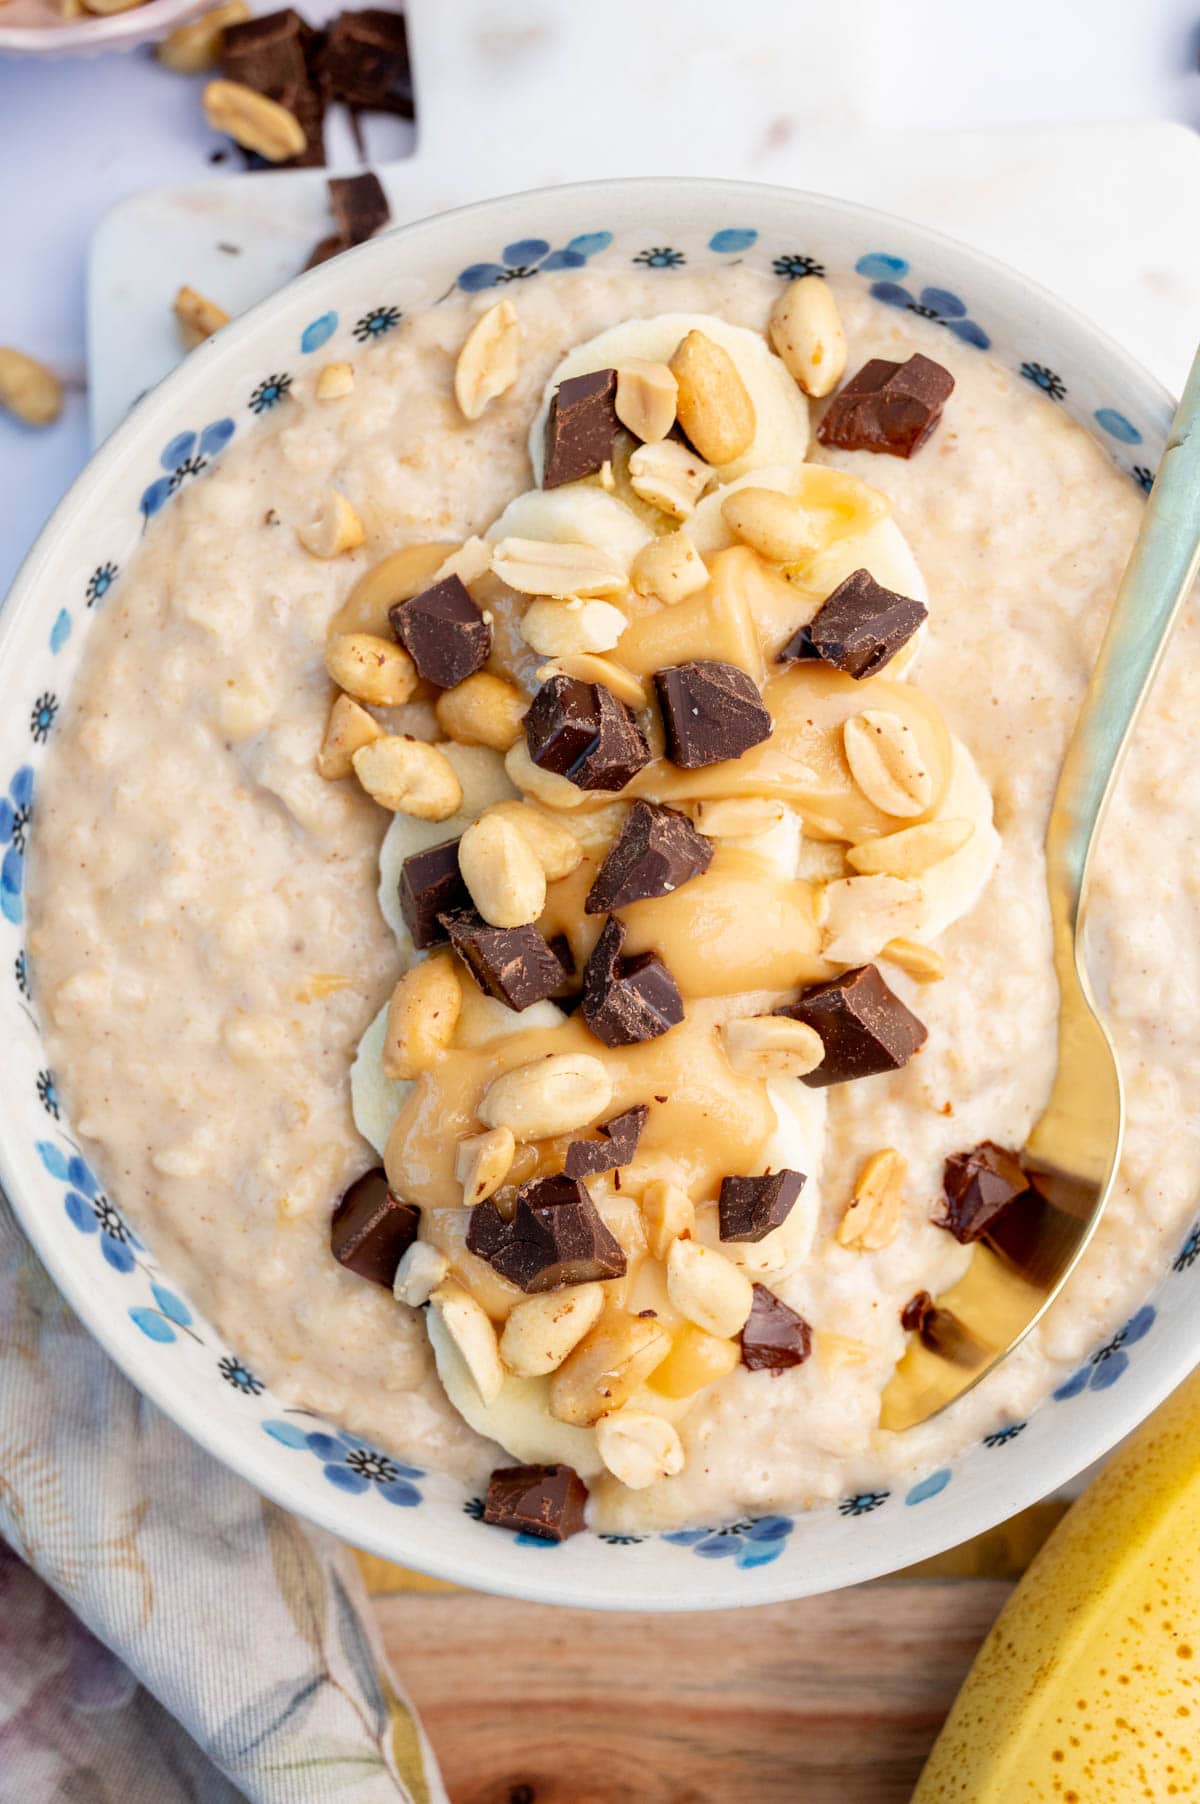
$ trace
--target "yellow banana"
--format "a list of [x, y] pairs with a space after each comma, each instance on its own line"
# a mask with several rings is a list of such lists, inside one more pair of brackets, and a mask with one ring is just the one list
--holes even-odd
[[1200, 1799], [1200, 1377], [1198, 1371], [1145, 1423], [1064, 1519], [1032, 1565], [985, 1641], [928, 1761], [910, 1804], [1131, 1804], [1141, 1800]]

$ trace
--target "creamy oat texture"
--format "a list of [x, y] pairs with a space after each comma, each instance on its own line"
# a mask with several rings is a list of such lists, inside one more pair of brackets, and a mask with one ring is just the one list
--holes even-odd
[[[385, 816], [352, 783], [324, 783], [313, 766], [331, 694], [322, 659], [329, 622], [357, 576], [397, 545], [482, 532], [532, 480], [524, 441], [548, 376], [568, 351], [615, 322], [677, 309], [762, 328], [778, 287], [750, 273], [592, 273], [520, 285], [524, 354], [515, 388], [468, 426], [451, 398], [455, 355], [487, 296], [414, 317], [359, 359], [353, 393], [335, 405], [314, 400], [315, 370], [264, 425], [172, 501], [104, 608], [42, 780], [32, 874], [32, 947], [49, 1048], [74, 1123], [123, 1206], [234, 1347], [280, 1393], [426, 1464], [481, 1482], [497, 1456], [450, 1405], [435, 1373], [422, 1318], [330, 1258], [330, 1204], [371, 1158], [351, 1119], [347, 1074], [362, 1034], [390, 992], [401, 962], [374, 895]], [[1183, 623], [1116, 798], [1098, 873], [1092, 931], [1128, 1082], [1129, 1128], [1123, 1176], [1089, 1255], [1044, 1326], [952, 1413], [901, 1438], [876, 1431], [879, 1395], [905, 1345], [898, 1312], [917, 1289], [943, 1290], [961, 1271], [965, 1252], [933, 1223], [943, 1158], [988, 1138], [1019, 1147], [1050, 1086], [1055, 1008], [1040, 846], [1059, 756], [1139, 514], [1138, 490], [1050, 400], [935, 327], [868, 302], [857, 287], [839, 291], [852, 362], [921, 350], [953, 371], [957, 385], [938, 432], [912, 460], [812, 450], [885, 492], [928, 587], [931, 615], [911, 677], [969, 751], [994, 801], [999, 859], [979, 900], [935, 938], [946, 980], [919, 986], [889, 965], [885, 975], [930, 1029], [923, 1053], [900, 1073], [805, 1095], [827, 1113], [823, 1149], [811, 1108], [785, 1130], [811, 1151], [806, 1242], [772, 1286], [814, 1326], [815, 1356], [780, 1376], [737, 1368], [699, 1396], [682, 1424], [686, 1469], [637, 1493], [601, 1483], [593, 1517], [601, 1527], [668, 1525], [817, 1502], [934, 1464], [1007, 1417], [1020, 1418], [1150, 1289], [1200, 1184], [1200, 1143], [1183, 1107], [1200, 1059], [1198, 872], [1187, 793], [1198, 737], [1185, 704], [1184, 673], [1198, 646], [1195, 619]], [[834, 1236], [862, 1160], [887, 1145], [909, 1161], [902, 1231], [879, 1253], [838, 1246]], [[367, 532], [363, 549], [325, 564], [296, 542], [330, 486], [352, 498]], [[468, 803], [492, 800], [499, 759], [459, 754]], [[466, 821], [423, 824], [425, 844], [453, 835]], [[374, 1125], [384, 1139], [394, 1093]]]

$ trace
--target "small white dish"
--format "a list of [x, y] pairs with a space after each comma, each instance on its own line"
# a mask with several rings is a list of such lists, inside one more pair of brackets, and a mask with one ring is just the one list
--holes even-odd
[[6, 8], [0, 5], [0, 55], [55, 57], [75, 56], [94, 57], [109, 51], [124, 51], [164, 36], [176, 26], [202, 13], [212, 0], [147, 0], [146, 4], [112, 14], [87, 14], [75, 19], [22, 24], [5, 23]]

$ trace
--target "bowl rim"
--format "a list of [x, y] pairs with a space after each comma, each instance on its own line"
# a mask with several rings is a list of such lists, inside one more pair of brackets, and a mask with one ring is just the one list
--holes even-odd
[[[261, 1453], [253, 1443], [228, 1445], [205, 1411], [191, 1409], [179, 1381], [108, 1333], [108, 1308], [86, 1282], [83, 1264], [60, 1254], [31, 1200], [23, 1201], [7, 1151], [9, 1121], [0, 1113], [0, 1182], [20, 1226], [59, 1290], [93, 1338], [135, 1387], [223, 1466], [276, 1503], [355, 1545], [468, 1588], [531, 1601], [574, 1607], [674, 1612], [781, 1602], [830, 1587], [805, 1583], [803, 1571], [778, 1566], [747, 1573], [744, 1599], [706, 1589], [703, 1569], [684, 1593], [640, 1570], [632, 1595], [614, 1565], [611, 1584], [586, 1583], [546, 1562], [530, 1561], [528, 1579], [490, 1568], [483, 1542], [478, 1554], [450, 1548], [404, 1550], [403, 1537], [347, 1521], [341, 1495], [292, 1484], [265, 1439]], [[674, 178], [647, 176], [555, 185], [472, 202], [407, 222], [348, 253], [361, 265], [386, 258], [395, 240], [416, 241], [464, 223], [486, 226], [489, 219], [543, 203], [602, 196], [613, 209], [658, 196], [667, 202], [681, 191], [728, 203], [799, 203], [813, 216], [858, 223], [867, 231], [902, 229], [911, 239], [969, 261], [994, 286], [1019, 296], [1024, 311], [1035, 301], [1050, 325], [1085, 338], [1090, 358], [1104, 356], [1168, 419], [1175, 405], [1165, 388], [1134, 357], [1078, 309], [1000, 260], [920, 223], [861, 204], [778, 185], [700, 177]], [[253, 338], [285, 297], [327, 286], [329, 266], [303, 273], [223, 328], [218, 340], [182, 362], [140, 400], [91, 457], [37, 535], [0, 607], [0, 671], [22, 618], [37, 607], [45, 576], [79, 514], [176, 412], [176, 398], [191, 392], [214, 354], [222, 358]], [[1176, 1370], [1146, 1370], [1111, 1400], [1106, 1413], [1050, 1445], [1037, 1463], [1007, 1465], [973, 1501], [971, 1526], [949, 1541], [939, 1517], [907, 1516], [901, 1558], [906, 1567], [986, 1530], [1066, 1483], [1130, 1432], [1200, 1363], [1200, 1334], [1190, 1359]], [[864, 1558], [849, 1552], [833, 1589], [892, 1573], [897, 1566], [870, 1556], [864, 1543]]]
[[118, 13], [88, 15], [60, 24], [9, 26], [0, 22], [0, 55], [62, 57], [77, 55], [98, 55], [107, 50], [126, 50], [202, 13], [209, 0], [144, 0], [143, 4], [129, 7]]

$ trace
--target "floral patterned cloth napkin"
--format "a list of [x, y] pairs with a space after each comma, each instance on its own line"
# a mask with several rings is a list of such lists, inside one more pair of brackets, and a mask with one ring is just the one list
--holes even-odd
[[313, 1804], [350, 1799], [356, 1804], [446, 1804], [446, 1795], [417, 1717], [391, 1673], [368, 1620], [356, 1567], [347, 1549], [280, 1510], [218, 1464], [140, 1396], [111, 1363], [59, 1297], [0, 1194], [0, 1602], [0, 1804]]

